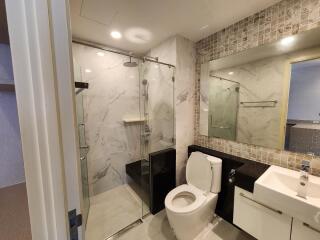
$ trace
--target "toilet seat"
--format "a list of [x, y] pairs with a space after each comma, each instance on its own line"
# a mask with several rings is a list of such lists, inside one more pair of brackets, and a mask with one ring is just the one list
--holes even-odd
[[179, 214], [188, 213], [198, 209], [201, 205], [205, 203], [207, 198], [204, 191], [202, 191], [191, 185], [184, 184], [177, 187], [168, 193], [165, 200], [165, 206], [171, 211], [175, 213], [181, 213]]

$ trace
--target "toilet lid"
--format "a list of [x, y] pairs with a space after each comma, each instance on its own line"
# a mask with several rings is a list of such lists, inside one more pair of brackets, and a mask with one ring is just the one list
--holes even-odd
[[211, 189], [212, 179], [213, 174], [212, 173], [210, 161], [207, 159], [207, 155], [200, 152], [192, 152], [188, 160], [186, 168], [186, 179], [187, 183], [196, 187], [206, 192], [210, 192]]

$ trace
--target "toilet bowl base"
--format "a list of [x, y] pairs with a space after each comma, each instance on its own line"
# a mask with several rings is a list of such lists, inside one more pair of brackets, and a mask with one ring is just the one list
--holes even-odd
[[174, 232], [178, 240], [193, 240], [214, 218], [214, 212], [216, 207], [218, 196], [215, 194], [210, 194], [210, 192], [205, 203], [197, 209], [189, 213], [176, 213], [169, 210], [171, 209], [166, 208], [166, 211], [170, 225]]

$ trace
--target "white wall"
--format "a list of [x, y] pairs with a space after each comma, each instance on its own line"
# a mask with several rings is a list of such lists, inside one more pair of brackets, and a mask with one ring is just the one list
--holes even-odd
[[320, 100], [320, 93], [319, 95], [320, 87], [320, 66], [309, 67], [297, 70], [296, 71], [293, 65], [293, 70], [291, 76], [290, 89], [289, 102], [288, 115], [288, 119], [299, 120], [320, 120], [320, 115], [319, 117], [320, 110], [319, 106]]
[[[21, 147], [20, 131], [19, 126], [17, 108], [16, 97], [14, 92], [0, 92], [0, 165], [0, 188], [20, 183], [25, 181], [23, 161]], [[9, 45], [4, 44], [0, 44], [0, 83], [13, 83], [13, 75], [11, 57]]]

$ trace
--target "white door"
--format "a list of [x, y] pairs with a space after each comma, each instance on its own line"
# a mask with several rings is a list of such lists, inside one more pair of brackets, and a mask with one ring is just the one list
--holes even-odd
[[[52, 38], [55, 57], [55, 62], [60, 113], [61, 134], [63, 149], [65, 173], [65, 177], [67, 197], [67, 208], [70, 215], [70, 211], [75, 215], [83, 214], [83, 198], [81, 180], [81, 169], [77, 123], [75, 96], [74, 74], [72, 52], [72, 39], [69, 18], [69, 0], [56, 0], [54, 1], [49, 1], [51, 5], [50, 11], [51, 11]], [[84, 240], [84, 225], [77, 227], [72, 227], [71, 240]]]
[[32, 235], [34, 240], [67, 240], [82, 239], [82, 227], [78, 228], [79, 232], [77, 238], [71, 238], [69, 229], [68, 212], [75, 209], [77, 214], [81, 213], [81, 193], [78, 144], [76, 126], [73, 77], [71, 50], [71, 38], [69, 22], [69, 0], [6, 0], [6, 5], [16, 90], [17, 101], [20, 124], [22, 145], [27, 187]]

